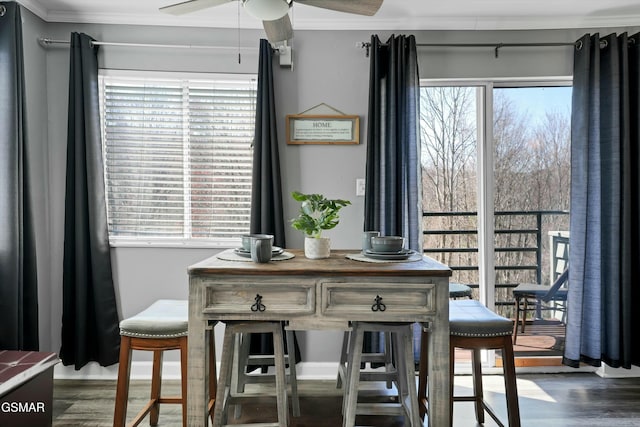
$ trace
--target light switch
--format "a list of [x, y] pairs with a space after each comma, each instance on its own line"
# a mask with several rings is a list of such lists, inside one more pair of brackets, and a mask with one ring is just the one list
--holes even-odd
[[356, 179], [356, 196], [364, 196], [365, 194], [365, 179]]

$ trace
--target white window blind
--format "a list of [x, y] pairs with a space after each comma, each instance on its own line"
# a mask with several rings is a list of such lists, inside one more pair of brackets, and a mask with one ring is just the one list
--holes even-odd
[[254, 135], [256, 82], [253, 76], [222, 76], [209, 79], [143, 77], [108, 73], [100, 76], [100, 91], [104, 161], [109, 233], [112, 241], [136, 239], [144, 240], [167, 239], [195, 240], [234, 238], [249, 231], [252, 159], [252, 143]]

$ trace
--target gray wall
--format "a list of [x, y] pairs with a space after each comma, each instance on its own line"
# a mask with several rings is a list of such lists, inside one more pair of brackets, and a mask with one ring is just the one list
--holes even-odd
[[[355, 180], [364, 177], [365, 167], [369, 63], [363, 49], [356, 47], [356, 42], [369, 41], [372, 31], [296, 31], [293, 43], [294, 69], [279, 68], [275, 57], [276, 112], [280, 118], [278, 130], [283, 177], [286, 218], [294, 217], [297, 207], [288, 194], [293, 190], [324, 193], [329, 196], [350, 199], [353, 205], [343, 210], [340, 226], [328, 233], [334, 248], [357, 248], [363, 220], [363, 197], [355, 196]], [[25, 11], [24, 41], [27, 78], [30, 149], [38, 182], [36, 188], [38, 248], [40, 284], [41, 341], [43, 350], [58, 351], [60, 344], [64, 207], [64, 181], [68, 77], [68, 49], [64, 47], [41, 48], [35, 40], [40, 36], [68, 40], [70, 31], [86, 32], [101, 41], [234, 46], [238, 45], [237, 30], [44, 23]], [[159, 298], [187, 298], [187, 266], [215, 253], [217, 249], [153, 248], [119, 248], [112, 249], [115, 282], [121, 317], [128, 317]], [[451, 48], [420, 48], [420, 75], [425, 78], [473, 78], [571, 76], [572, 48], [504, 48], [495, 59], [493, 49]], [[244, 53], [239, 65], [236, 52], [115, 47], [100, 47], [100, 63], [102, 68], [121, 69], [240, 73], [255, 73], [257, 69], [257, 53]], [[347, 114], [358, 114], [361, 118], [361, 144], [350, 146], [286, 146], [284, 130], [284, 115], [298, 113], [323, 102]], [[419, 42], [427, 43], [530, 42], [573, 42], [589, 30], [552, 31], [511, 31], [507, 32], [435, 31], [414, 32]], [[338, 359], [341, 334], [337, 332], [309, 332], [300, 336], [305, 361], [330, 362]], [[240, 37], [242, 46], [257, 46], [262, 31], [243, 30]], [[287, 242], [290, 248], [301, 247], [303, 239], [300, 233], [288, 227]], [[383, 41], [392, 33], [387, 31], [378, 34]], [[631, 34], [639, 29], [627, 29]]]
[[39, 308], [39, 325], [41, 348], [51, 349], [51, 334], [60, 335], [58, 321], [58, 332], [52, 327], [51, 320], [52, 300], [57, 299], [61, 302], [61, 295], [56, 295], [52, 290], [53, 283], [50, 279], [52, 260], [50, 256], [50, 234], [49, 211], [50, 206], [49, 191], [47, 186], [49, 163], [47, 128], [47, 90], [46, 81], [47, 75], [45, 51], [34, 40], [34, 34], [40, 34], [46, 31], [46, 24], [41, 20], [23, 8], [21, 12], [23, 23], [23, 34], [26, 92], [26, 118], [27, 126], [26, 135], [30, 166], [29, 171], [33, 185], [34, 225], [35, 229], [39, 288], [38, 300]]

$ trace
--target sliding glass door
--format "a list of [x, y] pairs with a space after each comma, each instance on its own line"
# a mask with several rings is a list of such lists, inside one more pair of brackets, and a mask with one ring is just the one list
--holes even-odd
[[[570, 170], [569, 124], [570, 120], [571, 88], [566, 82], [448, 82], [427, 83], [421, 88], [422, 172], [424, 252], [453, 268], [452, 281], [470, 286], [473, 291], [472, 296], [506, 317], [514, 317], [513, 288], [522, 282], [548, 284], [554, 277], [568, 251], [568, 245], [557, 246], [560, 237], [568, 242], [568, 221]], [[518, 338], [520, 343], [528, 343], [532, 354], [557, 355], [563, 341], [563, 328], [542, 330], [535, 327], [545, 322], [531, 322], [529, 338]], [[555, 312], [547, 314], [546, 325], [555, 325]], [[521, 346], [521, 353], [526, 357], [527, 349]]]

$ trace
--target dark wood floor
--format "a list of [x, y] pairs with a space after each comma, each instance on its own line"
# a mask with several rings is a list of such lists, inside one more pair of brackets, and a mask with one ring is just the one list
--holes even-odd
[[[572, 373], [568, 374], [518, 374], [518, 386], [522, 426], [569, 427], [627, 427], [640, 425], [640, 378], [616, 379], [604, 379], [592, 373]], [[115, 381], [83, 381], [55, 380], [54, 392], [53, 425], [59, 427], [111, 426], [115, 391]], [[341, 425], [340, 392], [332, 381], [300, 381], [301, 417], [291, 418], [290, 427], [337, 427]], [[274, 398], [257, 398], [243, 407], [243, 417], [233, 423], [275, 420]], [[502, 418], [505, 413], [502, 376], [487, 375], [484, 379], [486, 398]], [[129, 420], [143, 404], [149, 389], [148, 381], [132, 381]], [[454, 427], [475, 426], [472, 403], [455, 403], [454, 414]], [[356, 424], [377, 427], [400, 427], [404, 425], [402, 419], [391, 417], [359, 417]], [[181, 413], [178, 405], [164, 405], [161, 410], [159, 426], [180, 426]], [[458, 376], [456, 380], [456, 394], [470, 390], [470, 376]], [[165, 388], [169, 391], [177, 391], [179, 382], [167, 380]], [[487, 427], [495, 426], [494, 422], [486, 422]], [[149, 425], [147, 419], [140, 425]]]

